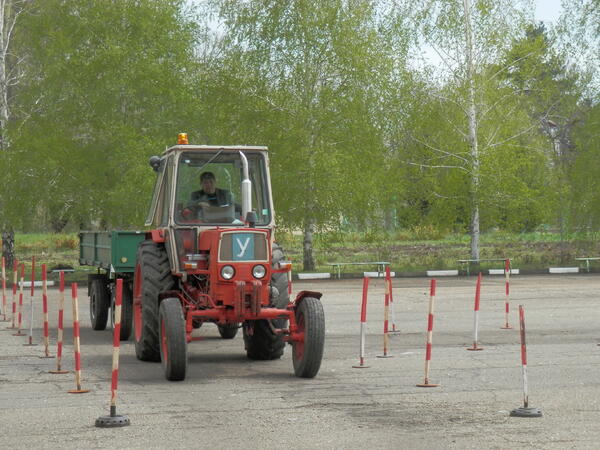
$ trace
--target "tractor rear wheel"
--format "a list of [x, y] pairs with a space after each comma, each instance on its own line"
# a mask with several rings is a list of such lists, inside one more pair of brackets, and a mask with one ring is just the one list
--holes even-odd
[[187, 348], [185, 326], [182, 307], [178, 298], [167, 298], [160, 303], [159, 316], [160, 355], [166, 379], [172, 381], [180, 381], [185, 379], [187, 364]]
[[[276, 298], [271, 298], [271, 306], [282, 309], [286, 308], [289, 302], [289, 294], [288, 289], [289, 285], [287, 272], [281, 273], [272, 273], [270, 285], [277, 289], [278, 295]], [[280, 269], [280, 262], [284, 260], [284, 255], [282, 247], [277, 244], [273, 244], [272, 251], [272, 269]]]
[[321, 363], [323, 354], [325, 334], [325, 324], [323, 307], [321, 303], [318, 299], [311, 297], [305, 297], [300, 303], [296, 310], [295, 316], [299, 333], [304, 333], [304, 338], [302, 342], [293, 341], [292, 346], [292, 356], [295, 375], [299, 377], [308, 378], [313, 378], [318, 373]]
[[[121, 316], [120, 339], [122, 341], [127, 341], [130, 337], [133, 325], [133, 297], [130, 283], [124, 281], [123, 285], [122, 298]], [[114, 331], [115, 325], [115, 315], [116, 291], [113, 291], [111, 298], [111, 324]]]
[[245, 345], [248, 358], [254, 360], [272, 360], [281, 358], [284, 352], [285, 344], [282, 335], [278, 335], [273, 332], [267, 320], [258, 320], [253, 322], [253, 331], [251, 335], [248, 330], [249, 324], [244, 326], [243, 332]]
[[220, 336], [224, 339], [232, 339], [237, 335], [238, 331], [239, 328], [237, 324], [228, 324], [223, 326], [219, 325], [218, 324], [218, 328]]
[[103, 330], [106, 328], [108, 317], [108, 311], [110, 303], [110, 295], [107, 287], [106, 276], [98, 276], [95, 278], [91, 279], [90, 286], [90, 317], [92, 328], [95, 330]]
[[134, 280], [134, 300], [133, 304], [134, 314], [135, 348], [137, 358], [144, 361], [152, 361], [159, 362], [160, 358], [158, 322], [159, 308], [159, 293], [172, 289], [174, 282], [165, 248], [149, 240], [140, 243], [138, 247], [137, 258]]

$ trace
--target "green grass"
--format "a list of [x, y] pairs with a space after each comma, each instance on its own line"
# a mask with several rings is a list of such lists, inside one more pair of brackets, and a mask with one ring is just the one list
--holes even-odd
[[[465, 234], [441, 234], [432, 229], [429, 234], [426, 230], [420, 229], [386, 234], [381, 232], [374, 236], [368, 233], [343, 233], [336, 232], [319, 234], [315, 236], [316, 271], [328, 272], [332, 269], [326, 263], [345, 262], [390, 261], [394, 270], [402, 272], [417, 272], [429, 269], [452, 269], [459, 268], [458, 259], [470, 259], [470, 237]], [[577, 266], [576, 256], [600, 256], [600, 241], [593, 236], [575, 233], [570, 235], [562, 243], [560, 234], [549, 232], [513, 233], [497, 231], [482, 234], [480, 241], [480, 259], [499, 259], [510, 258], [514, 267], [525, 269], [541, 269], [558, 265]], [[288, 233], [278, 233], [277, 238], [286, 250], [288, 257], [296, 262], [293, 267], [300, 271], [302, 259], [302, 235]], [[502, 267], [502, 262], [483, 262], [480, 267], [485, 269]]]
[[[57, 267], [66, 267], [70, 266], [76, 269], [81, 269], [78, 263], [79, 249], [78, 251], [79, 240], [77, 234], [74, 233], [70, 234], [15, 234], [15, 255], [19, 262], [25, 264], [25, 280], [31, 279], [31, 260], [35, 256], [36, 263], [36, 279], [40, 279], [41, 264], [46, 264], [47, 272]], [[12, 268], [7, 267], [7, 279], [12, 280]]]
[[[419, 227], [415, 229], [390, 233], [374, 231], [364, 233], [332, 231], [315, 235], [316, 272], [331, 272], [332, 268], [326, 263], [345, 262], [390, 261], [393, 270], [401, 272], [419, 272], [430, 269], [459, 269], [458, 259], [470, 259], [470, 237], [464, 234], [443, 233], [430, 227]], [[558, 265], [577, 266], [576, 256], [600, 256], [600, 239], [586, 234], [570, 234], [563, 243], [559, 234], [550, 232], [514, 233], [495, 231], [481, 234], [480, 257], [484, 259], [511, 258], [514, 267], [525, 269], [541, 269]], [[73, 234], [16, 234], [15, 239], [16, 257], [25, 263], [26, 279], [30, 277], [32, 256], [36, 256], [37, 276], [39, 280], [39, 266], [46, 263], [48, 270], [59, 266], [72, 266], [77, 272], [74, 277], [79, 279], [94, 268], [78, 266], [78, 235]], [[277, 240], [284, 247], [287, 257], [294, 262], [294, 272], [302, 271], [302, 236], [296, 233], [277, 231]], [[502, 268], [502, 262], [481, 263], [481, 269]], [[12, 277], [11, 268], [7, 268], [7, 278]], [[363, 269], [347, 269], [348, 273]]]

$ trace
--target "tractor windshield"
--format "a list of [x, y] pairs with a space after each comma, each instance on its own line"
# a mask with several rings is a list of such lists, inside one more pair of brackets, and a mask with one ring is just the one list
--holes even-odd
[[[239, 152], [220, 150], [221, 151], [183, 152], [179, 157], [176, 193], [176, 205], [175, 216], [176, 222], [180, 224], [243, 225], [241, 198], [241, 184], [243, 176], [243, 167]], [[248, 160], [249, 176], [252, 183], [252, 207], [257, 216], [257, 225], [268, 225], [271, 218], [271, 210], [269, 200], [266, 170], [264, 157], [259, 153], [245, 153]]]

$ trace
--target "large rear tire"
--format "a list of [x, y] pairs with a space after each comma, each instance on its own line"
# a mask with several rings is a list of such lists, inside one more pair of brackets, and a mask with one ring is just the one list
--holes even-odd
[[[289, 285], [287, 272], [281, 273], [272, 273], [270, 285], [276, 288], [278, 293], [277, 297], [271, 298], [271, 306], [282, 309], [286, 308], [289, 302], [289, 294], [288, 289]], [[284, 260], [284, 253], [282, 247], [274, 243], [272, 247], [272, 269], [281, 269], [280, 262]]]
[[90, 282], [90, 317], [92, 328], [95, 330], [103, 330], [106, 328], [108, 317], [108, 312], [110, 304], [110, 296], [107, 284], [107, 280], [105, 276], [96, 275]]
[[237, 335], [239, 327], [237, 324], [228, 324], [223, 326], [219, 325], [218, 324], [218, 328], [220, 336], [224, 339], [232, 339]]
[[284, 352], [285, 344], [282, 335], [276, 335], [272, 330], [267, 320], [254, 320], [252, 336], [247, 329], [251, 324], [245, 325], [243, 331], [245, 346], [248, 358], [254, 360], [272, 360], [281, 358]]
[[134, 309], [135, 349], [137, 358], [141, 360], [159, 362], [160, 358], [158, 322], [159, 306], [159, 294], [172, 288], [174, 284], [167, 255], [163, 246], [148, 240], [140, 243], [138, 247], [137, 258], [134, 280]]
[[324, 313], [321, 302], [317, 299], [312, 297], [305, 297], [300, 303], [296, 310], [296, 320], [299, 333], [304, 333], [304, 338], [303, 342], [292, 342], [292, 356], [295, 375], [299, 377], [308, 378], [313, 378], [319, 371], [323, 355], [325, 334], [325, 326]]
[[187, 364], [187, 349], [185, 325], [181, 304], [178, 298], [167, 298], [160, 303], [159, 314], [159, 319], [160, 355], [166, 379], [170, 381], [180, 381], [185, 379]]
[[[122, 299], [121, 316], [120, 341], [126, 341], [130, 338], [133, 327], [133, 298], [132, 289], [130, 283], [125, 280], [123, 284]], [[111, 298], [111, 325], [114, 331], [115, 323], [115, 313], [116, 291], [113, 291]]]

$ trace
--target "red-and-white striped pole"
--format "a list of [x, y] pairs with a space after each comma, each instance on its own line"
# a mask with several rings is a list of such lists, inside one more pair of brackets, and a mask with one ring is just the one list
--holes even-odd
[[114, 318], [113, 349], [111, 388], [110, 416], [103, 416], [98, 418], [95, 423], [97, 427], [108, 427], [125, 426], [131, 424], [127, 416], [116, 415], [116, 404], [118, 380], [119, 353], [120, 341], [121, 316], [122, 300], [122, 291], [123, 279], [117, 279], [116, 282], [115, 305]]
[[18, 317], [18, 324], [17, 333], [13, 334], [15, 336], [24, 336], [27, 335], [21, 332], [22, 322], [23, 297], [24, 281], [24, 272], [25, 268], [23, 263], [21, 263], [21, 270], [20, 283], [19, 294]]
[[116, 279], [115, 320], [115, 324], [113, 338], [113, 350], [112, 369], [111, 392], [110, 415], [115, 416], [116, 414], [116, 404], [118, 380], [119, 353], [120, 345], [121, 312], [122, 304], [122, 287], [123, 279]]
[[6, 314], [7, 305], [6, 298], [6, 278], [5, 261], [5, 257], [2, 257], [2, 307], [3, 321], [7, 321]]
[[49, 372], [55, 374], [64, 374], [69, 372], [65, 370], [62, 370], [61, 366], [62, 360], [63, 336], [63, 317], [64, 301], [65, 297], [64, 292], [65, 282], [64, 271], [60, 271], [59, 296], [58, 319], [57, 344], [57, 369]]
[[364, 276], [363, 280], [362, 301], [361, 307], [360, 326], [360, 344], [359, 365], [351, 366], [354, 368], [366, 368], [370, 367], [364, 364], [365, 356], [366, 320], [367, 310], [368, 292], [369, 278]]
[[80, 331], [78, 313], [77, 283], [72, 283], [72, 297], [73, 319], [73, 331], [74, 349], [75, 373], [76, 389], [67, 391], [70, 393], [85, 393], [90, 391], [81, 388], [81, 365], [80, 342]]
[[431, 355], [432, 345], [432, 337], [434, 317], [434, 304], [436, 292], [436, 280], [432, 279], [430, 283], [430, 295], [429, 306], [428, 321], [427, 336], [426, 345], [425, 368], [424, 382], [421, 384], [417, 384], [417, 387], [436, 387], [440, 385], [429, 383], [429, 375]]
[[54, 358], [49, 352], [49, 327], [47, 297], [47, 280], [46, 265], [42, 264], [41, 268], [42, 274], [42, 300], [43, 306], [44, 330], [44, 341], [45, 353], [44, 358]]
[[521, 350], [521, 359], [522, 367], [523, 383], [524, 407], [528, 407], [529, 402], [528, 395], [527, 363], [526, 338], [524, 319], [524, 310], [522, 305], [519, 305], [519, 316], [520, 328]]
[[401, 331], [396, 327], [396, 318], [395, 313], [393, 293], [393, 289], [391, 277], [391, 271], [388, 265], [386, 268], [386, 279], [389, 284], [389, 298], [391, 314], [392, 329], [388, 332], [393, 333], [397, 333]]
[[292, 261], [290, 260], [288, 264], [288, 269], [289, 269], [287, 274], [288, 280], [288, 294], [291, 295], [292, 293]]
[[524, 311], [523, 305], [519, 305], [519, 318], [520, 330], [521, 352], [522, 373], [523, 379], [523, 395], [524, 403], [523, 407], [511, 411], [510, 415], [520, 417], [541, 417], [543, 412], [538, 408], [529, 407], [527, 370], [527, 361], [526, 338], [525, 328]]
[[34, 307], [33, 302], [34, 297], [35, 275], [35, 256], [32, 256], [31, 282], [30, 295], [30, 309], [29, 326], [28, 343], [23, 345], [30, 346], [35, 345], [32, 338], [33, 332]]
[[478, 346], [478, 336], [479, 316], [480, 298], [481, 286], [482, 274], [480, 271], [477, 279], [475, 300], [474, 311], [474, 336], [473, 347], [466, 349], [472, 351], [479, 351], [484, 349]]
[[16, 329], [16, 316], [17, 318], [16, 309], [16, 299], [18, 271], [18, 261], [15, 259], [13, 262], [13, 275], [12, 298], [12, 322], [11, 326], [6, 328]]
[[510, 263], [510, 259], [506, 259], [505, 262], [505, 320], [505, 325], [500, 328], [503, 329], [512, 329], [509, 323], [509, 313], [510, 307], [509, 308], [510, 285], [510, 274], [511, 270]]
[[383, 337], [383, 355], [377, 355], [378, 358], [389, 358], [394, 356], [389, 354], [388, 355], [389, 343], [389, 313], [390, 293], [389, 289], [390, 285], [386, 276], [385, 283], [384, 308]]

